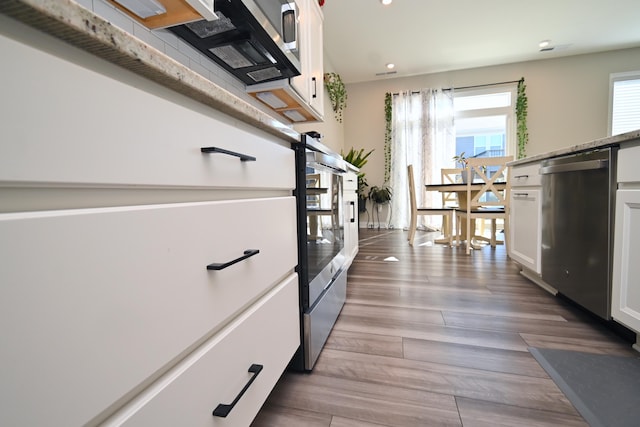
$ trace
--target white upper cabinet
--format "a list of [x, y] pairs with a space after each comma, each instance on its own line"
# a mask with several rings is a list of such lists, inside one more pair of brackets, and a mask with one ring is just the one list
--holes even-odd
[[323, 16], [317, 1], [313, 0], [302, 0], [304, 7], [303, 12], [300, 17], [301, 22], [301, 42], [303, 50], [302, 71], [302, 75], [291, 79], [291, 83], [296, 90], [308, 103], [311, 108], [320, 116], [323, 114], [324, 106], [323, 57]]

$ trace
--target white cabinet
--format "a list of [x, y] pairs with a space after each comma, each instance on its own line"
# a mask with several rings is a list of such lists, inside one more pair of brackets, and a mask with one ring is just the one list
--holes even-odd
[[[282, 274], [296, 264], [295, 206], [293, 198], [267, 198], [250, 200], [153, 205], [142, 207], [124, 207], [20, 213], [0, 215], [0, 258], [5, 266], [0, 270], [0, 309], [3, 313], [0, 329], [4, 344], [3, 359], [21, 361], [12, 365], [10, 376], [17, 383], [27, 378], [61, 384], [72, 378], [75, 386], [62, 393], [51, 394], [47, 388], [31, 387], [20, 398], [43, 402], [42, 406], [67, 407], [72, 404], [79, 412], [99, 412], [159, 370], [168, 362], [180, 357], [186, 349], [208, 336], [281, 280]], [[221, 270], [207, 270], [207, 264], [222, 264], [238, 258], [248, 249], [259, 250], [255, 255]], [[254, 221], [254, 212], [262, 212], [262, 221]], [[40, 349], [55, 336], [55, 344]], [[68, 420], [76, 419], [70, 410], [66, 415]], [[48, 417], [49, 411], [35, 411]], [[89, 393], [96, 383], [102, 385]], [[217, 224], [208, 224], [213, 217]]]
[[343, 198], [345, 206], [345, 216], [344, 225], [345, 223], [344, 237], [347, 261], [349, 266], [358, 252], [358, 207], [357, 184], [357, 174], [350, 171], [345, 175], [343, 184], [344, 194]]
[[614, 320], [640, 333], [640, 266], [638, 262], [640, 256], [640, 172], [637, 167], [640, 160], [640, 145], [627, 148], [621, 148], [618, 153], [618, 188], [616, 195], [614, 246], [612, 282], [612, 302], [611, 313]]
[[301, 75], [288, 79], [248, 86], [247, 91], [253, 96], [293, 122], [305, 122], [322, 121], [324, 114], [324, 84], [323, 45], [323, 14], [316, 0], [298, 0], [297, 4], [300, 8], [299, 25], [301, 60]]
[[510, 197], [510, 237], [509, 256], [523, 267], [538, 275], [541, 274], [541, 186], [538, 163], [512, 167], [511, 175], [512, 186]]
[[[298, 340], [292, 339], [298, 331], [299, 314], [297, 310], [298, 297], [297, 288], [297, 276], [292, 275], [253, 305], [218, 334], [206, 342], [163, 376], [146, 391], [131, 401], [104, 423], [104, 427], [133, 426], [173, 427], [178, 426], [205, 427], [220, 425], [229, 426], [248, 426], [284, 370], [292, 354], [298, 347]], [[212, 416], [212, 412], [221, 405], [230, 405], [249, 381], [253, 381], [226, 417]]]
[[[0, 426], [95, 426], [109, 419], [132, 425], [248, 425], [292, 357], [300, 342], [296, 265], [297, 261], [294, 154], [288, 142], [247, 126], [159, 86], [147, 84], [121, 70], [115, 79], [106, 63], [34, 31], [28, 39], [39, 48], [21, 43], [22, 37], [0, 36], [0, 51], [9, 59], [0, 80], [0, 115], [5, 119], [0, 147], [0, 319], [3, 349], [0, 353]], [[219, 423], [211, 414], [217, 403], [230, 403], [248, 380], [247, 367], [255, 363], [265, 367], [228, 417]], [[203, 153], [201, 147], [221, 147], [223, 152]], [[32, 78], [34, 70], [48, 70], [37, 79]]]
[[302, 56], [301, 60], [302, 70], [301, 75], [291, 78], [291, 85], [309, 106], [317, 116], [322, 117], [324, 109], [323, 53], [323, 17], [322, 12], [316, 0], [299, 0], [301, 11], [300, 18], [301, 48]]

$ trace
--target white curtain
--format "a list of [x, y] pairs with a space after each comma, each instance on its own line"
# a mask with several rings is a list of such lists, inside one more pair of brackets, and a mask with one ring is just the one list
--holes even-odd
[[[394, 195], [391, 211], [390, 225], [394, 228], [407, 228], [410, 221], [407, 166], [413, 163], [417, 202], [419, 206], [440, 206], [441, 198], [425, 191], [424, 184], [441, 182], [440, 169], [444, 167], [451, 167], [452, 158], [455, 154], [455, 133], [453, 119], [453, 90], [425, 89], [417, 92], [405, 92], [394, 95], [392, 105], [392, 136], [391, 153], [392, 159], [390, 185]], [[440, 228], [440, 217], [421, 217], [418, 225], [433, 228]]]

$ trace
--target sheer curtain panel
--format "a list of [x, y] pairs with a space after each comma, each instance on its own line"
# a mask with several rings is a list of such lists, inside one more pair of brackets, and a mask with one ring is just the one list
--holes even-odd
[[[394, 195], [391, 211], [391, 227], [408, 229], [410, 218], [410, 211], [407, 176], [407, 166], [412, 163], [415, 177], [416, 199], [418, 206], [441, 206], [441, 196], [427, 193], [423, 184], [430, 183], [439, 183], [441, 179], [440, 172], [441, 168], [451, 164], [451, 159], [455, 153], [455, 131], [453, 125], [453, 90], [425, 89], [420, 91], [404, 92], [394, 95], [392, 114], [392, 160], [390, 185]], [[420, 217], [418, 227], [441, 228], [441, 219], [438, 217]]]

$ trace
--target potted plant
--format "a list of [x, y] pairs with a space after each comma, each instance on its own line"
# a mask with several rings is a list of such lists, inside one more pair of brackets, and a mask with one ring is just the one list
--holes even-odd
[[390, 188], [386, 186], [378, 187], [379, 186], [374, 186], [370, 188], [368, 196], [371, 201], [375, 204], [379, 205], [389, 203], [392, 197], [392, 192]]
[[461, 153], [452, 157], [452, 159], [457, 163], [461, 163], [459, 164], [463, 167], [461, 168], [466, 168], [467, 164], [467, 157], [465, 156], [465, 152], [461, 152]]
[[461, 172], [461, 178], [463, 183], [467, 182], [468, 169], [467, 168], [467, 157], [465, 156], [465, 152], [461, 152], [461, 153], [452, 157], [455, 163], [459, 163], [463, 169]]
[[390, 203], [392, 196], [392, 192], [390, 187], [382, 185], [384, 186], [374, 186], [370, 188], [368, 196], [372, 202], [374, 207], [372, 214], [373, 216], [378, 215], [378, 229], [380, 229], [380, 206], [386, 204]]

